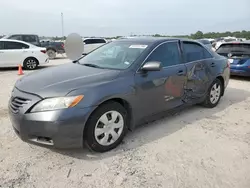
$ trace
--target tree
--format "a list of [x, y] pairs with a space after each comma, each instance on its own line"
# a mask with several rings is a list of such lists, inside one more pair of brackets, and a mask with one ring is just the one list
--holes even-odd
[[191, 38], [195, 39], [199, 39], [203, 38], [203, 32], [202, 31], [198, 31], [194, 34], [191, 34]]

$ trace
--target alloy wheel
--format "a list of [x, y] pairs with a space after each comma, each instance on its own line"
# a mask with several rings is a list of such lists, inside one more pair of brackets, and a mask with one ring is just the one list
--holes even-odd
[[26, 67], [31, 70], [36, 68], [37, 66], [37, 62], [33, 59], [28, 59], [26, 63]]

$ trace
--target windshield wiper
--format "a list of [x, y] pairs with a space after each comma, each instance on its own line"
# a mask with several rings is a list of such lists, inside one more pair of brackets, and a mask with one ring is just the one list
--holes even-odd
[[86, 63], [85, 64], [81, 64], [83, 65], [96, 68], [103, 68], [99, 66], [94, 64]]

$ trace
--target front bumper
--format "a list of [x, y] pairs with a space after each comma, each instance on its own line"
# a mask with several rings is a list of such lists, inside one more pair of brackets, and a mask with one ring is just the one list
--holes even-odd
[[[84, 108], [80, 109], [76, 107], [68, 109], [43, 112], [31, 113], [26, 113], [27, 108], [25, 105], [18, 110], [18, 112], [13, 110], [11, 104], [12, 98], [9, 103], [9, 115], [13, 128], [16, 133], [22, 140], [26, 142], [48, 147], [57, 148], [78, 148], [83, 146], [83, 133], [86, 122], [89, 116], [94, 109], [94, 107]], [[22, 92], [16, 90], [19, 95]], [[25, 92], [24, 95], [28, 95]], [[31, 104], [26, 104], [27, 105]]]

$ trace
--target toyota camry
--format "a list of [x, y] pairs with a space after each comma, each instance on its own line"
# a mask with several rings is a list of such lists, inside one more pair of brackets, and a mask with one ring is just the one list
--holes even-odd
[[78, 148], [86, 144], [90, 149], [99, 152], [109, 151], [119, 145], [126, 134], [127, 130], [132, 130], [138, 125], [156, 116], [160, 113], [171, 111], [180, 107], [198, 104], [202, 104], [206, 107], [211, 108], [216, 107], [224, 93], [229, 81], [230, 71], [228, 59], [219, 55], [196, 41], [183, 39], [153, 38], [137, 38], [117, 40], [99, 47], [87, 55], [71, 63], [41, 70], [23, 77], [16, 82], [9, 101], [9, 115], [15, 132], [23, 141], [53, 148]]

